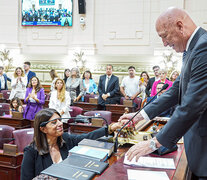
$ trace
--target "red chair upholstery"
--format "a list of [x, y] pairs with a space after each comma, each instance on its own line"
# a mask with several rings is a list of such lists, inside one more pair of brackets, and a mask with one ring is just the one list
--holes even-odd
[[[111, 124], [112, 118], [112, 112], [108, 111], [87, 111], [89, 112], [85, 112], [84, 115], [85, 116], [95, 116], [96, 112], [98, 115], [99, 113], [101, 117], [105, 118], [108, 122], [108, 124]], [[104, 123], [105, 125], [105, 122]]]
[[10, 114], [9, 110], [10, 112], [10, 104], [6, 103], [0, 103], [0, 116], [2, 116], [6, 114], [9, 115]]
[[34, 129], [32, 128], [25, 128], [27, 129], [22, 129], [13, 131], [13, 136], [15, 140], [14, 139], [14, 144], [16, 144], [18, 148], [18, 152], [23, 152], [24, 148], [32, 142], [34, 133]]
[[138, 97], [134, 99], [134, 103], [137, 104], [137, 109], [135, 110], [139, 110], [141, 108], [142, 100], [142, 99]]
[[3, 94], [3, 98], [7, 100], [7, 98], [8, 100], [11, 92], [10, 90], [2, 90], [1, 93]]
[[83, 110], [82, 108], [75, 106], [70, 106], [70, 109], [73, 111], [70, 111], [71, 118], [72, 117], [76, 117], [78, 115], [82, 114]]
[[12, 139], [12, 133], [15, 129], [16, 128], [6, 125], [0, 125], [0, 149], [3, 149], [3, 145], [4, 143], [8, 143], [12, 141], [13, 137]]

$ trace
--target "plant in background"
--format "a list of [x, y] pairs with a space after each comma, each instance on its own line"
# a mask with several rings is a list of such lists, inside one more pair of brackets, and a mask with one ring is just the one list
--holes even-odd
[[4, 65], [4, 67], [5, 72], [9, 72], [8, 71], [12, 66], [13, 58], [11, 58], [9, 57], [10, 51], [5, 49], [1, 51], [0, 52], [0, 60], [3, 67]]
[[75, 52], [74, 54], [75, 58], [73, 60], [75, 63], [77, 68], [78, 67], [79, 68], [81, 75], [86, 69], [86, 59], [84, 59], [84, 52], [82, 51], [78, 52], [80, 53]]
[[163, 54], [163, 58], [164, 56], [163, 60], [165, 67], [165, 68], [167, 71], [167, 76], [169, 77], [172, 71], [176, 70], [177, 68], [178, 63], [178, 59], [174, 58], [173, 53], [171, 53], [168, 55], [167, 56], [164, 52]]

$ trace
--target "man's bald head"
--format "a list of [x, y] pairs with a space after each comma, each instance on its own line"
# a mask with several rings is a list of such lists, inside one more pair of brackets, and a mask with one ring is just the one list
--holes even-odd
[[162, 38], [164, 46], [168, 46], [168, 45], [173, 48], [177, 52], [182, 52], [186, 49], [186, 45], [189, 38], [196, 28], [195, 24], [188, 14], [183, 10], [178, 8], [172, 7], [170, 8], [169, 8], [163, 13], [159, 16], [156, 22], [156, 29], [158, 33], [158, 35]]

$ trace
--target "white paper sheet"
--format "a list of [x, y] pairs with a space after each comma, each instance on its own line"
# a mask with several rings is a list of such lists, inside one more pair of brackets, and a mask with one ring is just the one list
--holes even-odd
[[124, 164], [131, 165], [139, 166], [144, 167], [158, 168], [167, 169], [175, 169], [175, 167], [174, 160], [171, 158], [166, 158], [150, 157], [140, 157], [138, 160], [138, 162], [136, 162], [136, 158], [133, 158], [131, 162], [128, 159], [127, 161], [127, 156], [125, 156], [124, 163]]
[[151, 171], [137, 170], [127, 169], [128, 179], [129, 180], [153, 180], [151, 179], [156, 180], [169, 180], [169, 178], [166, 172], [162, 171]]

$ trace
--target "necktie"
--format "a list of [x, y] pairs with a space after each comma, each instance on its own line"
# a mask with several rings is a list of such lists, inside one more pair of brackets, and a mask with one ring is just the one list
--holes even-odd
[[184, 63], [184, 60], [187, 54], [187, 53], [186, 49], [183, 53], [183, 58], [182, 59]]
[[178, 99], [180, 105], [181, 103], [182, 89], [182, 82], [183, 70], [184, 66], [185, 58], [187, 54], [187, 53], [186, 49], [183, 53], [183, 55], [182, 59], [183, 63], [180, 76], [179, 89], [179, 98]]
[[110, 78], [107, 76], [106, 81], [105, 87], [105, 91], [106, 93], [107, 89]]

